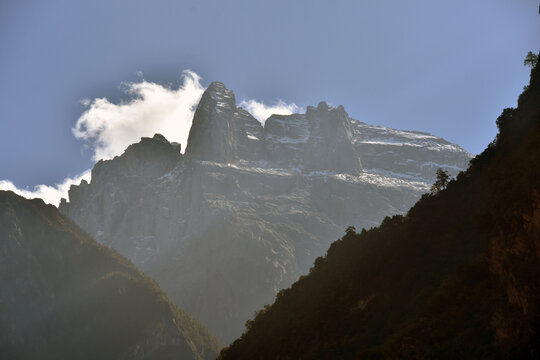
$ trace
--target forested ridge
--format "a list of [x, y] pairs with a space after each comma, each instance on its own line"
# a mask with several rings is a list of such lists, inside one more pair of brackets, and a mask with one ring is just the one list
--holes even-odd
[[539, 337], [540, 267], [540, 71], [534, 61], [530, 82], [519, 98], [517, 108], [505, 109], [496, 122], [500, 132], [485, 151], [472, 160], [468, 169], [447, 184], [446, 188], [426, 195], [404, 215], [385, 219], [379, 227], [357, 232], [352, 228], [347, 229], [345, 236], [333, 243], [325, 256], [316, 260], [308, 275], [277, 295], [274, 303], [257, 312], [253, 320], [248, 321], [246, 332], [230, 346], [222, 350], [220, 359], [477, 359], [539, 358], [540, 350], [536, 341]]
[[126, 259], [113, 250], [99, 244], [51, 205], [45, 205], [42, 200], [27, 200], [10, 192], [0, 191], [0, 331], [0, 359], [215, 359], [220, 345], [204, 326], [174, 305], [156, 283], [138, 270]]

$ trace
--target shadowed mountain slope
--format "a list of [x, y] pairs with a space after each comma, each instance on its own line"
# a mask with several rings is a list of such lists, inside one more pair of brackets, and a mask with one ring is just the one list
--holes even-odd
[[0, 191], [0, 358], [5, 359], [215, 359], [220, 345], [204, 326], [173, 305], [156, 283], [140, 272], [126, 259], [112, 250], [98, 244], [70, 220], [60, 214], [54, 206], [44, 204], [42, 200], [27, 200], [10, 192]]
[[386, 218], [379, 227], [358, 233], [349, 228], [344, 237], [332, 244], [325, 257], [316, 260], [309, 274], [278, 294], [274, 303], [259, 311], [247, 324], [247, 331], [220, 355], [220, 360], [237, 359], [539, 359], [540, 353], [540, 220], [540, 70], [537, 66], [531, 73], [531, 82], [519, 99], [517, 109], [506, 109], [497, 120], [500, 133], [484, 152], [471, 161], [471, 166], [439, 193], [424, 196], [406, 215]]

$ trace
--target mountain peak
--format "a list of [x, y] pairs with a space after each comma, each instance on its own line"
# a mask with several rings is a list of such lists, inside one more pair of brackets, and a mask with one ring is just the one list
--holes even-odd
[[168, 141], [162, 134], [156, 133], [155, 133], [153, 137], [152, 138], [152, 139], [157, 141], [164, 142], [168, 143]]
[[340, 105], [336, 107], [332, 106], [331, 106], [325, 101], [320, 101], [316, 107], [312, 106], [307, 106], [306, 112], [306, 116], [310, 113], [315, 113], [334, 112], [348, 116], [343, 105]]
[[317, 107], [317, 109], [324, 110], [329, 110], [330, 106], [324, 101], [320, 101]]
[[310, 124], [311, 130], [311, 134], [306, 153], [305, 162], [306, 168], [314, 170], [331, 170], [354, 174], [359, 174], [362, 170], [362, 166], [360, 160], [360, 156], [355, 149], [352, 138], [352, 127], [351, 120], [348, 115], [343, 106], [333, 107], [329, 106], [326, 102], [321, 101], [316, 108], [309, 106], [306, 111], [306, 118]]
[[152, 177], [166, 173], [176, 166], [182, 158], [181, 149], [181, 144], [174, 142], [169, 142], [163, 135], [156, 133], [152, 138], [148, 137], [142, 137], [140, 141], [127, 147], [123, 154], [111, 160], [101, 160], [96, 164], [92, 170], [92, 183], [99, 182], [113, 173], [120, 177], [129, 176], [136, 176], [140, 178], [148, 177]]
[[201, 102], [204, 97], [209, 98], [217, 103], [222, 103], [236, 107], [235, 95], [233, 91], [228, 89], [222, 82], [213, 81], [205, 91], [201, 100]]
[[206, 90], [207, 91], [231, 91], [227, 89], [224, 83], [217, 81], [213, 81]]
[[142, 137], [140, 142], [130, 145], [125, 151], [122, 157], [126, 158], [130, 158], [136, 161], [143, 162], [154, 162], [156, 158], [167, 158], [176, 161], [181, 157], [181, 144], [174, 142], [169, 142], [163, 135], [156, 133], [152, 138], [148, 137]]
[[195, 113], [189, 135], [186, 151], [186, 156], [193, 159], [200, 160], [223, 162], [230, 162], [236, 158], [236, 151], [237, 145], [234, 139], [235, 131], [237, 127], [233, 118], [237, 110], [235, 98], [233, 91], [227, 89], [223, 83], [213, 81], [203, 94]]

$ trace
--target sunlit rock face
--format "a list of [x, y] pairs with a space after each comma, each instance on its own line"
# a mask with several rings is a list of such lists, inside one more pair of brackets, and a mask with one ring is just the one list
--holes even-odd
[[309, 106], [305, 114], [295, 114], [286, 116], [280, 115], [273, 115], [265, 122], [266, 140], [266, 147], [270, 160], [283, 167], [299, 169], [303, 172], [320, 171], [327, 171], [357, 175], [362, 171], [360, 157], [353, 145], [352, 121], [342, 106], [335, 108], [329, 107], [325, 102], [321, 102], [316, 108]]
[[261, 124], [248, 112], [236, 106], [234, 93], [219, 82], [213, 82], [204, 93], [199, 104], [194, 117], [188, 140], [189, 145], [186, 150], [186, 155], [192, 159], [227, 163], [242, 159], [251, 160], [264, 158], [261, 139], [263, 132]]
[[306, 118], [310, 126], [310, 135], [304, 153], [304, 165], [306, 169], [314, 171], [320, 170], [324, 171], [329, 170], [341, 173], [347, 173], [355, 175], [360, 173], [362, 169], [360, 158], [353, 145], [352, 128], [351, 120], [342, 106], [335, 108], [330, 108], [325, 102], [321, 102], [316, 108], [312, 107], [308, 107], [306, 113]]
[[467, 166], [470, 155], [458, 146], [429, 134], [371, 126], [349, 117], [343, 107], [331, 107], [323, 102], [316, 107], [308, 107], [306, 114], [272, 115], [263, 126], [244, 109], [236, 107], [234, 93], [215, 81], [204, 93], [195, 114], [185, 154], [181, 156], [178, 144], [170, 144], [158, 135], [130, 146], [122, 156], [96, 164], [92, 173], [92, 182], [71, 187], [69, 202], [63, 201], [59, 209], [74, 220], [100, 242], [116, 249], [157, 280], [177, 304], [207, 325], [211, 331], [226, 343], [241, 335], [246, 320], [265, 304], [272, 302], [277, 291], [289, 285], [308, 270], [316, 257], [323, 255], [331, 242], [341, 236], [346, 227], [351, 225], [359, 228], [376, 226], [386, 216], [405, 212], [434, 183], [436, 168], [442, 168], [454, 175]]
[[235, 117], [236, 104], [234, 95], [232, 91], [226, 89], [222, 83], [213, 82], [204, 93], [201, 99], [195, 114], [189, 136], [188, 141], [190, 145], [186, 150], [186, 154], [194, 159], [201, 160], [224, 162], [230, 162], [236, 160], [238, 153], [238, 141], [239, 123]]

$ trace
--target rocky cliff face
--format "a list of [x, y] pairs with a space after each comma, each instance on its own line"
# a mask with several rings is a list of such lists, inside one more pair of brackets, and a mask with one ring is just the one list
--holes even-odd
[[233, 93], [220, 83], [212, 83], [203, 96], [195, 114], [185, 155], [180, 154], [177, 145], [169, 144], [160, 136], [144, 139], [113, 160], [98, 162], [92, 172], [92, 182], [71, 187], [69, 202], [63, 201], [59, 208], [103, 244], [115, 248], [156, 279], [177, 304], [205, 323], [223, 342], [231, 341], [243, 331], [245, 321], [261, 306], [272, 301], [277, 291], [289, 285], [309, 269], [314, 259], [324, 253], [331, 241], [341, 235], [347, 226], [371, 228], [386, 216], [404, 212], [432, 185], [437, 167], [449, 170], [453, 176], [467, 165], [470, 155], [459, 147], [429, 134], [401, 131], [367, 125], [349, 117], [343, 107], [333, 108], [324, 103], [308, 108], [306, 114], [272, 115], [263, 126], [246, 111], [236, 107]]
[[220, 344], [202, 325], [172, 304], [156, 283], [141, 273], [127, 260], [112, 250], [98, 244], [71, 221], [59, 213], [57, 209], [38, 200], [26, 200], [10, 192], [0, 191], [0, 308], [0, 359], [136, 359], [215, 359]]
[[186, 154], [194, 159], [201, 160], [224, 162], [230, 162], [236, 160], [238, 153], [238, 132], [241, 131], [236, 114], [236, 104], [234, 94], [230, 91], [221, 83], [213, 82], [204, 93], [201, 99], [195, 114], [188, 139], [189, 146], [186, 150]]
[[305, 117], [310, 125], [310, 136], [305, 148], [304, 159], [304, 165], [306, 169], [314, 171], [333, 171], [339, 173], [347, 173], [355, 175], [360, 173], [362, 169], [360, 158], [353, 145], [352, 122], [342, 105], [337, 108], [330, 108], [325, 102], [321, 102], [316, 108], [308, 106]]

